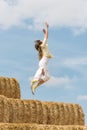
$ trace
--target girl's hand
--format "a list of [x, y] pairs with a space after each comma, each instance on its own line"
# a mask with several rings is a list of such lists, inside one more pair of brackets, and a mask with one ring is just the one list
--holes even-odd
[[48, 29], [49, 25], [46, 21], [45, 23], [45, 24]]
[[44, 28], [43, 31], [44, 35], [46, 32], [46, 30]]

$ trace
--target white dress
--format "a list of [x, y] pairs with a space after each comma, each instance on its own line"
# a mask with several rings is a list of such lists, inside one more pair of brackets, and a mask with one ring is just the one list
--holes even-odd
[[[43, 57], [39, 62], [39, 66], [38, 70], [37, 70], [35, 75], [34, 78], [34, 79], [38, 80], [39, 79], [43, 79], [41, 80], [47, 81], [51, 78], [50, 77], [47, 66], [48, 62], [48, 58], [44, 56]], [[44, 69], [44, 76], [42, 73], [42, 69]]]

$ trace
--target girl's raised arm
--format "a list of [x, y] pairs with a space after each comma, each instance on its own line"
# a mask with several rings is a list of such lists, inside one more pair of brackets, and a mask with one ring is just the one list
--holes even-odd
[[48, 37], [48, 30], [49, 26], [47, 22], [45, 23], [46, 29], [43, 29], [44, 36], [44, 40], [45, 38], [47, 41]]
[[46, 29], [43, 29], [44, 37], [43, 42], [41, 46], [43, 46], [47, 43], [48, 35], [48, 30], [49, 26], [47, 22], [45, 23]]

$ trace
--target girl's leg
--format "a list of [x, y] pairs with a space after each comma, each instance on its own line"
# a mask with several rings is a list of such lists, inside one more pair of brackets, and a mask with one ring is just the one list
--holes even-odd
[[32, 79], [34, 80], [31, 80], [30, 87], [33, 94], [33, 86], [39, 81], [36, 79]]
[[32, 87], [32, 93], [34, 94], [35, 89], [41, 85], [46, 82], [50, 79], [50, 77], [46, 77], [46, 79], [45, 80], [41, 79], [40, 79], [33, 84]]
[[39, 86], [45, 82], [43, 79], [39, 79], [38, 83], [38, 87]]
[[32, 86], [32, 93], [34, 94], [36, 88], [45, 82], [44, 80], [40, 79]]

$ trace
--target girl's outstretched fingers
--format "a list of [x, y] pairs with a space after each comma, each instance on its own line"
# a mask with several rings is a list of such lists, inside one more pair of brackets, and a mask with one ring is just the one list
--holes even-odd
[[45, 23], [45, 24], [48, 29], [49, 25], [46, 21]]

